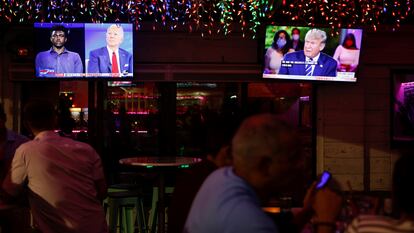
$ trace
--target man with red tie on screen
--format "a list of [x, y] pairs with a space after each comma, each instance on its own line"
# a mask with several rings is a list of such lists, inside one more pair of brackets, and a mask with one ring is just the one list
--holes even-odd
[[327, 38], [325, 31], [317, 29], [311, 29], [306, 33], [305, 39], [304, 50], [288, 53], [283, 58], [279, 74], [290, 75], [313, 76], [324, 76], [335, 77], [336, 75], [337, 61], [330, 56], [326, 54], [321, 52], [325, 47]]
[[88, 66], [88, 73], [96, 73], [107, 74], [111, 76], [116, 77], [133, 76], [133, 56], [127, 51], [119, 47], [123, 41], [124, 37], [124, 32], [122, 26], [118, 24], [113, 24], [108, 27], [106, 34], [106, 40], [107, 46], [90, 51]]

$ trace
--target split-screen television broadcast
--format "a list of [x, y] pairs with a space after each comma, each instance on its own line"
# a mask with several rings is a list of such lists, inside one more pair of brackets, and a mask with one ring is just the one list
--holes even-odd
[[87, 23], [34, 23], [35, 37], [35, 72], [37, 78], [112, 78], [133, 77], [133, 29], [132, 24], [122, 23], [105, 23], [101, 24]]

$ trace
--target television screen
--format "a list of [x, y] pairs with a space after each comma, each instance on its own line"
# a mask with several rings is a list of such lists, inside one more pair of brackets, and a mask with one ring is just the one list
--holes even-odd
[[82, 23], [35, 23], [35, 50], [36, 54], [35, 63], [35, 74], [37, 78], [67, 78], [71, 79], [76, 78], [80, 79], [87, 78], [110, 78], [133, 77], [133, 29], [132, 24], [104, 23], [105, 24]]
[[270, 25], [266, 27], [265, 46], [263, 65], [263, 78], [276, 79], [310, 80], [325, 81], [332, 81], [353, 82], [357, 82], [356, 72], [358, 67], [360, 54], [362, 35], [362, 29], [341, 29], [335, 35], [331, 35], [331, 29], [325, 28], [306, 27], [280, 26]]

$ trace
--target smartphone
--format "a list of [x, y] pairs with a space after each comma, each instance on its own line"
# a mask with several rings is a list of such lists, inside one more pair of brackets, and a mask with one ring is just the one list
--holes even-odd
[[324, 171], [320, 176], [318, 183], [316, 185], [316, 189], [320, 189], [326, 186], [326, 184], [327, 184], [331, 177], [331, 173], [327, 171]]

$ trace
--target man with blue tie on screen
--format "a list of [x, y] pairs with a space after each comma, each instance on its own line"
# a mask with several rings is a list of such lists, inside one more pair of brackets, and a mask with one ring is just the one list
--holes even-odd
[[106, 40], [107, 46], [90, 51], [88, 66], [88, 73], [103, 73], [110, 74], [115, 77], [128, 76], [133, 76], [133, 56], [127, 51], [119, 47], [123, 43], [124, 36], [124, 32], [122, 26], [118, 24], [113, 24], [108, 27], [106, 34]]
[[330, 56], [326, 54], [321, 52], [325, 48], [327, 37], [325, 31], [317, 29], [311, 29], [306, 33], [305, 39], [304, 50], [294, 52], [286, 54], [283, 58], [279, 74], [291, 75], [314, 76], [324, 76], [335, 77], [336, 75], [337, 62]]

